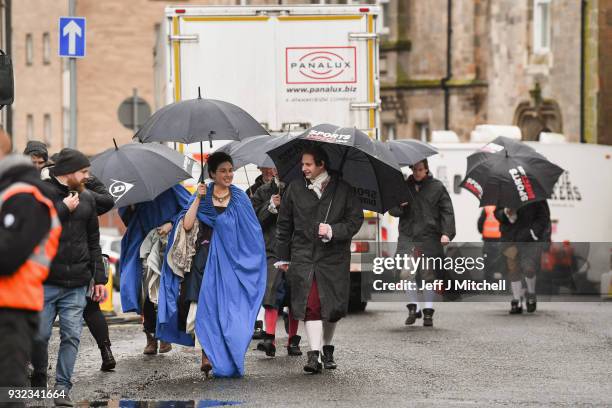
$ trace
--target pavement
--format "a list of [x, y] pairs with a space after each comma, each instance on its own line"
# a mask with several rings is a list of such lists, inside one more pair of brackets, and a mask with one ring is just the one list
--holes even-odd
[[[206, 379], [199, 370], [200, 350], [175, 345], [170, 353], [153, 356], [142, 355], [146, 337], [138, 324], [127, 322], [109, 327], [117, 366], [113, 373], [99, 372], [100, 354], [88, 329], [84, 328], [74, 377], [73, 400], [80, 401], [79, 406], [140, 407], [148, 408], [217, 406], [232, 404], [261, 407], [392, 407], [399, 406], [432, 407], [612, 406], [612, 302], [558, 303], [539, 302], [536, 314], [508, 315], [509, 302], [437, 303], [433, 328], [424, 328], [420, 319], [415, 326], [405, 326], [406, 307], [399, 303], [370, 303], [365, 313], [351, 315], [338, 323], [335, 338], [337, 369], [318, 375], [305, 375], [302, 370], [306, 357], [288, 357], [284, 348], [286, 338], [281, 320], [277, 332], [278, 346], [277, 357], [269, 358], [254, 349], [256, 342], [252, 342], [246, 357], [246, 376], [240, 379]], [[50, 346], [50, 379], [53, 375], [59, 340], [59, 334], [55, 331]], [[303, 338], [303, 352], [308, 349]], [[301, 324], [299, 335], [304, 336]]]

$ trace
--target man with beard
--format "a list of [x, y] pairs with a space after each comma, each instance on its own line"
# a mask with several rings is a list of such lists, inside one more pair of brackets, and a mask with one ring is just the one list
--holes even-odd
[[[397, 254], [402, 255], [406, 254], [415, 258], [421, 255], [431, 259], [444, 257], [443, 246], [447, 245], [455, 237], [455, 224], [454, 213], [451, 199], [443, 183], [433, 177], [430, 173], [427, 159], [417, 163], [411, 167], [413, 173], [408, 179], [405, 186], [412, 200], [389, 210], [389, 214], [399, 218], [399, 234], [397, 250]], [[423, 326], [429, 327], [433, 326], [433, 304], [435, 293], [433, 289], [424, 289], [422, 294], [424, 298], [424, 308], [420, 311], [419, 294], [416, 290], [408, 289], [409, 302], [407, 306], [409, 314], [405, 322], [406, 326], [414, 324], [417, 318], [423, 317]], [[435, 265], [426, 265], [426, 267], [420, 267], [418, 271], [410, 271], [409, 279], [414, 281], [418, 274], [420, 279], [429, 283], [435, 280], [439, 271], [435, 270]]]
[[[276, 240], [276, 223], [281, 202], [281, 198], [285, 190], [285, 184], [278, 179], [276, 169], [271, 167], [270, 171], [273, 177], [269, 182], [259, 187], [253, 197], [252, 202], [263, 232], [266, 246], [267, 262], [267, 283], [263, 303], [265, 310], [265, 336], [262, 342], [258, 343], [257, 349], [265, 352], [267, 356], [274, 356], [276, 351], [275, 334], [279, 310], [283, 307], [289, 298], [284, 272], [273, 265], [278, 261], [274, 252]], [[294, 319], [290, 311], [289, 316], [289, 337], [287, 347], [288, 356], [298, 356], [302, 355], [299, 345], [301, 337], [297, 335], [298, 325], [298, 320]]]
[[[49, 264], [57, 252], [61, 226], [53, 203], [44, 194], [44, 183], [40, 181], [39, 174], [28, 158], [18, 155], [8, 155], [11, 149], [10, 139], [4, 131], [0, 130], [0, 334], [0, 387], [14, 388], [27, 386], [27, 363], [30, 359], [33, 338], [38, 329], [39, 312], [43, 309], [43, 283], [49, 272]], [[4, 406], [25, 406], [21, 401]]]
[[55, 400], [57, 406], [73, 406], [68, 393], [72, 387], [71, 378], [76, 360], [82, 328], [81, 320], [86, 302], [86, 293], [93, 273], [95, 284], [91, 296], [93, 301], [98, 301], [104, 297], [106, 279], [99, 241], [99, 228], [95, 201], [90, 192], [84, 189], [84, 183], [89, 176], [90, 162], [84, 154], [74, 149], [65, 148], [59, 154], [50, 179], [46, 181], [51, 188], [55, 205], [63, 227], [57, 255], [51, 264], [49, 276], [44, 285], [44, 308], [41, 314], [39, 330], [34, 340], [32, 359], [34, 370], [32, 377], [32, 386], [43, 387], [47, 386], [48, 345], [54, 320], [59, 315], [60, 334], [61, 338], [57, 363], [55, 389], [61, 392], [60, 397]]
[[[287, 272], [291, 296], [291, 308], [294, 318], [305, 321], [305, 329], [310, 348], [304, 371], [315, 374], [321, 372], [322, 366], [326, 369], [335, 369], [333, 336], [337, 322], [347, 314], [350, 289], [350, 240], [363, 223], [363, 210], [353, 188], [337, 175], [328, 173], [329, 160], [325, 151], [318, 145], [304, 150], [302, 156], [302, 171], [305, 178], [294, 180], [287, 188], [277, 221], [277, 237], [276, 256], [281, 260], [277, 265]], [[323, 366], [319, 360], [321, 349]]]

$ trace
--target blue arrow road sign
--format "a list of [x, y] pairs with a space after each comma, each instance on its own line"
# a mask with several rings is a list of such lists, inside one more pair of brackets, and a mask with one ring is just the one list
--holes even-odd
[[78, 57], [80, 58], [85, 56], [86, 32], [86, 19], [83, 17], [60, 17], [59, 22], [59, 57]]

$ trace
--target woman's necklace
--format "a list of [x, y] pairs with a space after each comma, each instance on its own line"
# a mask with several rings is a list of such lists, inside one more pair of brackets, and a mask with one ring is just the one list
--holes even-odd
[[221, 204], [222, 204], [230, 197], [231, 193], [230, 191], [224, 196], [217, 196], [213, 190], [213, 194], [212, 194], [214, 199]]

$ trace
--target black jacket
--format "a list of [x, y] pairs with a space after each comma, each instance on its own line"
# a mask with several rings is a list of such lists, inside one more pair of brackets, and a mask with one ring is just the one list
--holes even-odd
[[[347, 314], [350, 289], [350, 263], [351, 255], [350, 246], [352, 237], [357, 233], [363, 222], [363, 212], [361, 204], [352, 186], [333, 175], [319, 200], [313, 190], [308, 189], [308, 182], [301, 178], [290, 183], [283, 197], [276, 225], [277, 229], [276, 255], [281, 260], [292, 261], [286, 276], [290, 287], [291, 299], [291, 308], [294, 318], [304, 320], [307, 301], [313, 279], [316, 279], [320, 296], [322, 320], [335, 322]], [[324, 244], [318, 236], [319, 223], [324, 223], [328, 208], [330, 208], [326, 223], [332, 226], [332, 240]]]
[[266, 252], [268, 257], [272, 257], [275, 255], [276, 227], [278, 212], [275, 214], [269, 211], [270, 200], [272, 196], [279, 193], [278, 185], [273, 181], [263, 185], [257, 189], [252, 199], [253, 206], [258, 219], [262, 228], [263, 233], [266, 246]]
[[538, 201], [525, 205], [517, 210], [517, 220], [511, 224], [502, 207], [495, 210], [495, 217], [500, 221], [501, 240], [505, 242], [550, 242], [551, 236], [551, 231], [550, 210], [547, 201]]
[[111, 210], [115, 204], [112, 195], [108, 191], [103, 183], [98, 179], [94, 176], [90, 176], [88, 180], [85, 184], [85, 187], [89, 190], [95, 201], [97, 214], [100, 216]]
[[[15, 273], [28, 258], [50, 229], [51, 221], [48, 207], [41, 203], [30, 194], [21, 193], [13, 196], [0, 205], [0, 276], [6, 276]], [[36, 186], [45, 195], [49, 192], [47, 186], [40, 179], [39, 173], [31, 164], [30, 160], [21, 155], [7, 156], [0, 161], [0, 193], [16, 182], [21, 182]]]
[[265, 184], [264, 180], [263, 179], [263, 175], [259, 175], [255, 180], [255, 183], [249, 187], [246, 191], [247, 195], [251, 198], [253, 198], [256, 192], [261, 186]]
[[412, 175], [408, 179], [405, 186], [408, 190], [410, 199], [407, 205], [403, 207], [396, 207], [389, 210], [389, 214], [400, 218], [399, 226], [398, 251], [404, 250], [411, 243], [426, 243], [435, 244], [433, 249], [437, 252], [441, 251], [440, 239], [442, 235], [446, 235], [452, 240], [456, 234], [454, 212], [451, 199], [442, 182], [429, 175], [421, 182], [419, 191], [415, 190], [417, 184]]
[[69, 188], [59, 183], [55, 177], [46, 181], [53, 189], [53, 199], [62, 224], [62, 231], [57, 255], [51, 265], [49, 277], [45, 283], [65, 287], [76, 287], [89, 285], [93, 273], [96, 284], [104, 284], [107, 280], [101, 255], [99, 227], [95, 200], [90, 191], [86, 190], [79, 194], [80, 202], [75, 211], [70, 212], [62, 200], [69, 195]]

